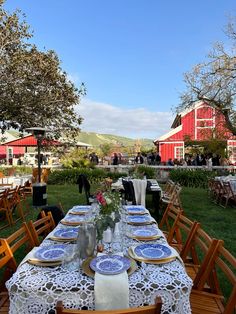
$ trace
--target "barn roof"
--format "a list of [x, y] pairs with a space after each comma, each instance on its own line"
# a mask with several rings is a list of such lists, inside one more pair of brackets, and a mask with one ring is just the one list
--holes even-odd
[[160, 137], [158, 139], [154, 140], [154, 143], [160, 141], [162, 141], [177, 133], [182, 130], [182, 125], [179, 125], [179, 126], [171, 130]]
[[[32, 147], [37, 146], [37, 139], [32, 135], [28, 135], [17, 139], [5, 142], [3, 145], [8, 146], [28, 147]], [[48, 140], [44, 139], [42, 142], [42, 145], [60, 145], [60, 142], [53, 140]]]

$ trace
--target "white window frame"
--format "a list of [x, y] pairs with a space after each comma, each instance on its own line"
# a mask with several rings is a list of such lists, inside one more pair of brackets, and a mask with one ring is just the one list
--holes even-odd
[[[175, 146], [174, 149], [174, 158], [180, 160], [184, 158], [184, 146]], [[177, 157], [177, 151], [178, 149], [182, 149], [182, 156], [180, 153], [180, 157]]]

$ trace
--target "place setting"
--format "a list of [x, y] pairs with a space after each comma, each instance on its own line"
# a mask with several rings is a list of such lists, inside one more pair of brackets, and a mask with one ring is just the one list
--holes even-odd
[[127, 211], [128, 215], [142, 215], [149, 214], [149, 212], [144, 206], [140, 205], [132, 205], [128, 206], [124, 206], [125, 210]]
[[128, 230], [127, 236], [136, 240], [143, 241], [150, 241], [158, 239], [162, 237], [162, 235], [158, 229], [151, 225], [145, 225], [143, 226], [138, 227], [133, 227], [129, 228], [129, 232]]
[[46, 246], [40, 247], [38, 247], [34, 249], [27, 255], [25, 259], [22, 263], [27, 262], [34, 265], [47, 267], [58, 266], [62, 264], [64, 259], [66, 255], [67, 257], [69, 247], [65, 244], [55, 244], [53, 245]]
[[98, 256], [94, 257], [90, 257], [84, 260], [82, 264], [82, 271], [87, 275], [90, 277], [94, 277], [95, 273], [103, 275], [116, 275], [120, 274], [126, 271], [128, 275], [130, 275], [137, 269], [137, 265], [135, 261], [131, 258], [130, 257], [126, 257], [116, 254], [99, 254]]
[[50, 237], [49, 235], [49, 239], [56, 241], [63, 242], [70, 242], [75, 241], [77, 240], [79, 228], [78, 227], [76, 228], [72, 227], [74, 228], [69, 228], [57, 229]]
[[129, 215], [128, 217], [127, 215], [127, 220], [126, 220], [128, 224], [133, 225], [146, 225], [155, 223], [156, 225], [156, 221], [149, 215]]
[[146, 244], [141, 244], [134, 246], [133, 246], [128, 249], [128, 253], [130, 257], [140, 262], [142, 262], [154, 264], [159, 264], [171, 262], [177, 258], [181, 260], [176, 250], [171, 247], [167, 245], [156, 243], [155, 244], [145, 243]]
[[60, 221], [61, 224], [71, 226], [77, 226], [86, 222], [86, 215], [68, 215]]
[[74, 215], [85, 215], [91, 211], [91, 206], [85, 205], [80, 205], [72, 207], [70, 211], [69, 210], [69, 214]]

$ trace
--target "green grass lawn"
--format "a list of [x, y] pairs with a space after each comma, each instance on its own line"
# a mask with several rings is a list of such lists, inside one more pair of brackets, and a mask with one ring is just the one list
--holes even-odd
[[230, 207], [224, 208], [216, 204], [209, 199], [207, 193], [207, 189], [193, 188], [183, 188], [181, 194], [181, 198], [185, 215], [192, 220], [196, 220], [201, 223], [202, 228], [212, 237], [224, 240], [225, 247], [236, 257], [236, 207]]

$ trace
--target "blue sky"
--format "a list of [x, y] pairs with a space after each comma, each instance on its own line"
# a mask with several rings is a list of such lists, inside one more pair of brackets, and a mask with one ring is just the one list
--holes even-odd
[[52, 49], [56, 51], [62, 63], [62, 67], [78, 87], [81, 82], [85, 82], [88, 92], [86, 97], [78, 107], [78, 113], [84, 117], [84, 121], [80, 128], [84, 131], [94, 131], [100, 133], [110, 133], [139, 138], [144, 137], [155, 139], [170, 129], [173, 116], [172, 110], [179, 102], [179, 94], [184, 90], [183, 73], [189, 70], [197, 63], [203, 61], [212, 44], [218, 40], [226, 42], [226, 37], [223, 31], [229, 15], [236, 15], [236, 4], [235, 0], [138, 0], [11, 0], [6, 0], [5, 8], [11, 11], [19, 7], [26, 15], [26, 20], [34, 31], [33, 42], [41, 49]]

